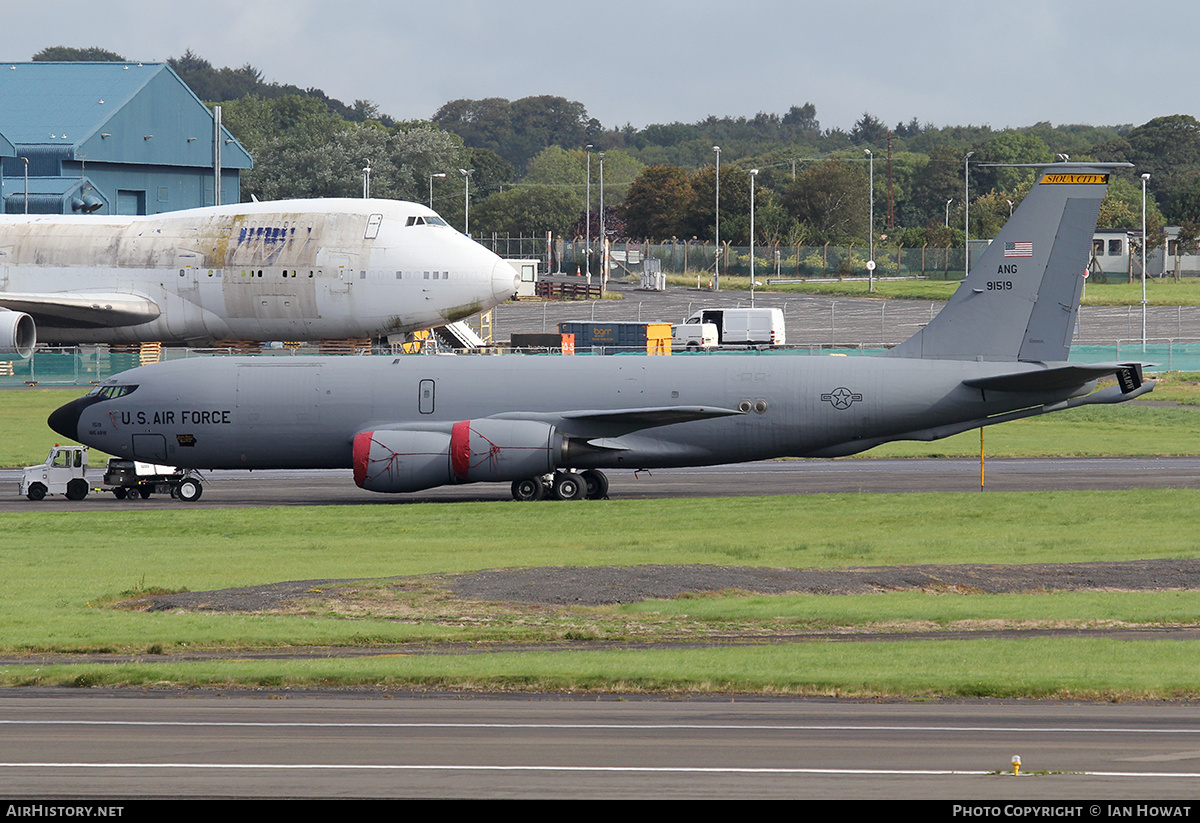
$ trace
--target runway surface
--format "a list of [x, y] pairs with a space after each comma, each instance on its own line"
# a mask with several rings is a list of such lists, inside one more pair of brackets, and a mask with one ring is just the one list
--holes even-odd
[[[1090, 457], [1086, 458], [996, 458], [985, 462], [982, 490], [979, 459], [890, 459], [782, 460], [688, 469], [660, 469], [638, 473], [625, 470], [609, 472], [611, 499], [642, 499], [862, 492], [877, 493], [977, 491], [1111, 490], [1134, 488], [1200, 488], [1200, 457], [1132, 458]], [[18, 495], [19, 470], [0, 468], [0, 487], [10, 491], [0, 498], [0, 512], [131, 510], [150, 510], [168, 507], [230, 508], [256, 506], [375, 504], [499, 500], [511, 500], [509, 484], [477, 484], [441, 487], [419, 493], [387, 495], [364, 491], [355, 486], [351, 470], [263, 471], [203, 471], [206, 482], [201, 500], [184, 504], [165, 496], [119, 501], [109, 493], [93, 493], [78, 503], [53, 495], [35, 504]], [[98, 486], [101, 468], [92, 483]], [[588, 500], [567, 505], [589, 505]]]
[[[32, 689], [0, 693], [0, 796], [61, 800], [133, 797], [241, 797], [740, 798], [951, 798], [955, 801], [1132, 798], [1175, 809], [1200, 788], [1200, 724], [1193, 706], [981, 701], [921, 704], [744, 698], [668, 699], [394, 695], [323, 692], [266, 695], [164, 692], [155, 694], [77, 693]], [[1020, 756], [1022, 776], [1012, 777], [1012, 757]]]

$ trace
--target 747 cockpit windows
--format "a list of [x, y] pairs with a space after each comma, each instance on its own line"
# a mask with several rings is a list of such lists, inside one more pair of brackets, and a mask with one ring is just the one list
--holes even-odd
[[425, 225], [448, 226], [445, 220], [435, 215], [426, 216], [414, 215], [407, 218], [406, 226]]

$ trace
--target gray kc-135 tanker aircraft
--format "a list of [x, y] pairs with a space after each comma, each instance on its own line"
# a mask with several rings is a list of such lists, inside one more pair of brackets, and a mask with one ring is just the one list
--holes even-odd
[[196, 345], [223, 339], [301, 341], [394, 334], [445, 324], [491, 308], [515, 295], [517, 272], [498, 256], [448, 226], [433, 210], [412, 202], [364, 199], [314, 199], [227, 205], [142, 216], [108, 215], [0, 215], [0, 355], [29, 356], [37, 340], [70, 344], [157, 341]]
[[[1062, 163], [1041, 167], [1032, 189], [941, 312], [916, 335], [880, 356], [855, 358], [774, 355], [566, 357], [511, 356], [295, 358], [210, 358], [168, 362], [136, 368], [103, 381], [90, 394], [56, 410], [48, 420], [55, 432], [122, 458], [194, 468], [353, 468], [355, 483], [377, 492], [412, 492], [447, 484], [509, 481], [516, 499], [603, 497], [608, 487], [602, 469], [709, 465], [789, 456], [826, 457], [849, 455], [895, 440], [932, 440], [979, 427], [1084, 405], [1123, 402], [1153, 390], [1139, 363], [1070, 364], [1067, 360], [1098, 211], [1114, 164]], [[1097, 390], [1098, 379], [1115, 376], [1117, 384]]]

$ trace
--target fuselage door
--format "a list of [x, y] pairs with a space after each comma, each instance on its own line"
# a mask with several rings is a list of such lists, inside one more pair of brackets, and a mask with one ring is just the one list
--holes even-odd
[[383, 218], [383, 214], [371, 214], [369, 216], [364, 236], [364, 239], [373, 240], [377, 238], [378, 234]]
[[419, 386], [419, 412], [422, 414], [432, 414], [434, 411], [435, 387], [435, 381], [431, 379], [425, 379], [420, 381]]
[[194, 293], [198, 286], [198, 267], [203, 261], [200, 255], [189, 251], [176, 251], [176, 264], [178, 276], [176, 280], [176, 293]]
[[161, 464], [165, 464], [169, 461], [165, 436], [161, 434], [132, 434], [132, 447], [133, 455], [137, 460]]

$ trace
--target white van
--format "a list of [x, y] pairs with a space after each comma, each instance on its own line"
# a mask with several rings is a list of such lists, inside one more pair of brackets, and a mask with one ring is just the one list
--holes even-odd
[[706, 309], [696, 312], [686, 320], [685, 324], [712, 324], [716, 327], [719, 346], [759, 345], [777, 346], [786, 344], [785, 324], [782, 310], [777, 308], [729, 308], [725, 309]]

